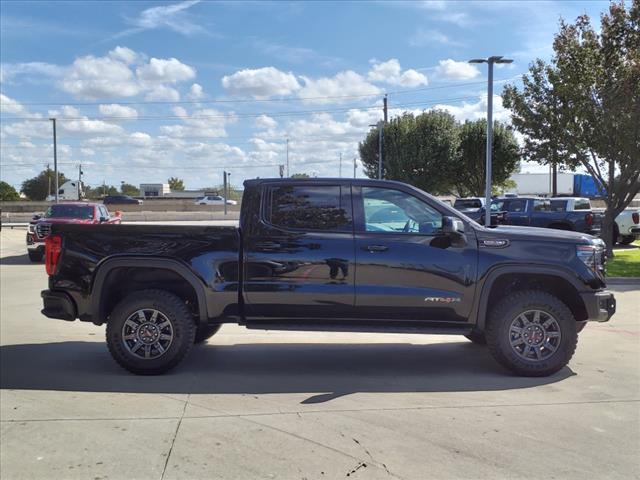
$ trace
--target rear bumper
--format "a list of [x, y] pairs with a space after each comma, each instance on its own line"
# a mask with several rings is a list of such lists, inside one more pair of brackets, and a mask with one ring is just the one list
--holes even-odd
[[580, 294], [584, 302], [588, 316], [587, 321], [606, 322], [616, 313], [616, 301], [612, 292], [604, 290], [606, 291], [589, 292]]
[[629, 229], [630, 233], [631, 234], [636, 236], [636, 238], [640, 239], [640, 227], [633, 227]]
[[70, 321], [77, 319], [77, 311], [75, 303], [69, 295], [63, 292], [57, 291], [45, 290], [40, 293], [43, 300], [43, 308], [40, 312], [48, 318], [60, 319]]

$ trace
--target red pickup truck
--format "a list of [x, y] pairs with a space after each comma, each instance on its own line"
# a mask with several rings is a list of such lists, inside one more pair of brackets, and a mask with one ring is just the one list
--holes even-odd
[[51, 205], [43, 216], [35, 215], [29, 225], [26, 237], [26, 242], [29, 259], [33, 262], [41, 262], [43, 257], [45, 246], [45, 240], [50, 233], [52, 224], [99, 224], [103, 223], [112, 224], [117, 224], [121, 223], [121, 217], [117, 211], [115, 215], [110, 214], [106, 206], [98, 203], [76, 202], [65, 202]]

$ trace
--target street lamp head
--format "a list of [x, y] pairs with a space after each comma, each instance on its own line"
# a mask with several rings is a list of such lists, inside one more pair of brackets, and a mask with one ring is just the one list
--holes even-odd
[[485, 63], [488, 61], [485, 59], [472, 59], [468, 61], [468, 63], [475, 64]]
[[500, 58], [500, 59], [495, 61], [494, 63], [501, 64], [509, 64], [513, 62], [513, 60], [511, 59]]

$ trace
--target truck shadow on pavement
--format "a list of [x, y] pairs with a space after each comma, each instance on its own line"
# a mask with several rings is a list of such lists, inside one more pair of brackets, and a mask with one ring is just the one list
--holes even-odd
[[526, 388], [559, 382], [575, 374], [568, 366], [551, 377], [529, 378], [514, 376], [497, 365], [485, 348], [466, 342], [428, 344], [390, 343], [377, 344], [317, 343], [267, 343], [222, 345], [208, 344], [194, 347], [189, 357], [177, 368], [162, 376], [135, 376], [118, 367], [108, 354], [105, 344], [96, 342], [70, 341], [61, 343], [7, 345], [0, 347], [0, 389], [130, 393], [219, 394], [317, 393], [302, 403], [322, 403], [341, 396], [359, 392], [423, 392], [490, 391]]
[[[0, 265], [29, 265], [33, 263], [29, 258], [27, 253], [12, 256], [8, 256], [0, 258]], [[40, 262], [40, 264], [44, 267], [44, 262]]]

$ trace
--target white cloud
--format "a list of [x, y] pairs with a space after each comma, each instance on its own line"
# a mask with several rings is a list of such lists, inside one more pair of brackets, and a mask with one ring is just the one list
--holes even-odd
[[5, 63], [0, 66], [0, 82], [11, 82], [16, 77], [25, 75], [32, 76], [40, 76], [55, 77], [61, 75], [63, 72], [63, 68], [57, 65], [41, 62], [26, 62], [24, 63]]
[[438, 65], [435, 70], [435, 74], [442, 79], [465, 80], [476, 78], [480, 73], [477, 67], [466, 62], [460, 61], [455, 61], [452, 59], [448, 59], [444, 60], [440, 60]]
[[61, 89], [77, 97], [94, 99], [120, 97], [130, 97], [146, 93], [149, 99], [166, 100], [174, 100], [179, 99], [179, 93], [171, 86], [195, 78], [196, 72], [194, 68], [181, 62], [175, 58], [162, 59], [152, 58], [148, 61], [145, 55], [133, 51], [125, 47], [117, 47], [101, 57], [90, 55], [78, 58], [74, 61], [72, 65], [64, 69], [64, 73], [58, 84]]
[[261, 115], [255, 119], [255, 123], [256, 127], [261, 129], [272, 130], [276, 129], [278, 124], [276, 120], [269, 116], [265, 115]]
[[303, 76], [301, 77], [304, 82], [304, 87], [298, 91], [298, 96], [302, 98], [309, 98], [308, 102], [319, 103], [336, 103], [341, 100], [338, 98], [325, 99], [321, 97], [329, 97], [379, 95], [381, 91], [378, 87], [370, 83], [362, 76], [351, 70], [340, 72], [333, 77], [323, 77], [315, 79]]
[[222, 77], [222, 86], [232, 94], [237, 95], [248, 95], [258, 99], [266, 99], [275, 96], [284, 96], [289, 95], [300, 89], [300, 85], [293, 73], [281, 71], [274, 67], [269, 66], [257, 69], [246, 69], [238, 71], [231, 75]]
[[137, 110], [131, 107], [121, 105], [117, 104], [100, 104], [99, 107], [99, 111], [102, 115], [116, 117], [120, 118], [133, 119], [137, 118], [138, 114]]
[[180, 101], [180, 96], [179, 92], [175, 89], [171, 87], [164, 85], [156, 85], [145, 95], [145, 99], [149, 101]]
[[184, 107], [174, 107], [173, 111], [175, 115], [181, 117], [182, 124], [166, 125], [161, 127], [160, 130], [163, 134], [173, 138], [194, 137], [223, 137], [227, 135], [226, 130], [226, 125], [230, 123], [234, 123], [237, 119], [234, 114], [228, 114], [212, 109], [203, 109], [195, 111], [190, 115]]
[[68, 70], [60, 82], [60, 87], [65, 91], [77, 97], [95, 98], [116, 97], [128, 97], [136, 95], [140, 92], [140, 87], [127, 63], [118, 58], [108, 55], [104, 57], [96, 57], [92, 55], [77, 58]]
[[414, 87], [428, 84], [427, 77], [423, 74], [413, 69], [408, 69], [403, 72], [400, 64], [397, 59], [390, 59], [385, 62], [380, 62], [375, 59], [371, 61], [372, 66], [367, 76], [368, 80], [375, 82], [383, 82], [392, 85], [396, 85], [406, 87]]
[[[432, 110], [444, 110], [450, 113], [459, 121], [463, 122], [467, 120], [473, 121], [486, 118], [487, 106], [487, 94], [480, 95], [479, 102], [471, 103], [463, 102], [462, 105], [450, 105], [442, 104], [434, 106]], [[503, 107], [501, 95], [493, 95], [493, 116], [494, 120], [506, 122], [510, 120], [510, 112]]]
[[169, 83], [174, 84], [182, 81], [186, 81], [195, 78], [196, 73], [194, 69], [174, 58], [165, 59], [151, 58], [148, 64], [142, 66], [137, 68], [136, 73], [140, 81], [152, 83]]
[[23, 115], [27, 113], [27, 111], [23, 105], [17, 101], [8, 97], [5, 95], [0, 93], [0, 113], [19, 115]]
[[462, 43], [453, 39], [437, 30], [427, 30], [419, 29], [409, 38], [409, 45], [415, 47], [432, 47], [437, 44], [439, 45], [456, 46], [462, 46]]
[[199, 3], [199, 0], [185, 1], [179, 3], [148, 8], [142, 11], [137, 18], [129, 19], [128, 22], [133, 28], [121, 32], [114, 37], [117, 38], [141, 32], [147, 30], [165, 28], [184, 35], [190, 35], [207, 32], [203, 28], [192, 20], [187, 11], [191, 7]]
[[194, 101], [202, 99], [204, 97], [204, 93], [203, 89], [201, 85], [197, 83], [193, 83], [191, 87], [188, 96], [189, 99]]

